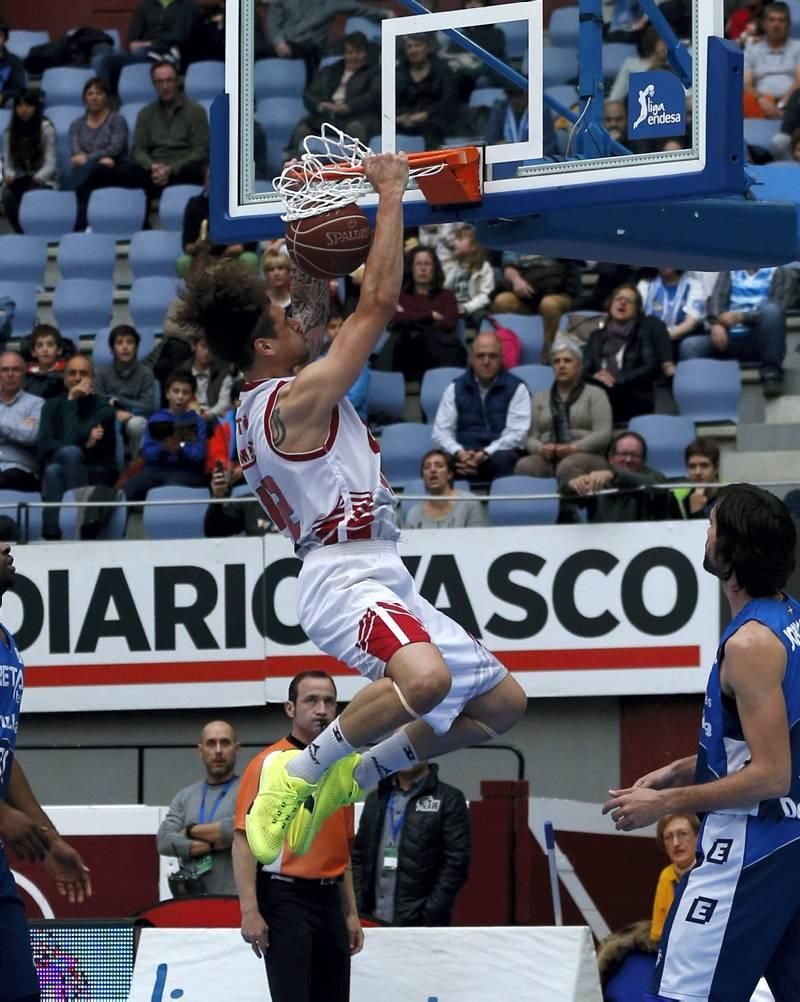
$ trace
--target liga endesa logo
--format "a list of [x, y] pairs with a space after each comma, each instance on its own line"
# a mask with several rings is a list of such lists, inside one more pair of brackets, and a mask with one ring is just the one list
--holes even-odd
[[646, 73], [635, 73], [630, 75], [628, 109], [628, 139], [635, 139], [664, 136], [675, 137], [684, 135], [686, 130], [686, 99], [683, 87], [677, 77], [665, 70]]

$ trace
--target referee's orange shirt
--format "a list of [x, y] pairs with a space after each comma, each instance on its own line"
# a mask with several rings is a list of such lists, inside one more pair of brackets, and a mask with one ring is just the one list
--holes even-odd
[[[350, 862], [350, 848], [354, 835], [354, 807], [350, 805], [338, 810], [324, 822], [308, 853], [302, 856], [295, 856], [284, 843], [281, 855], [271, 864], [262, 866], [262, 870], [305, 879], [335, 878], [341, 876]], [[257, 794], [263, 761], [272, 751], [297, 748], [287, 737], [268, 747], [254, 758], [246, 768], [239, 785], [236, 803], [234, 825], [236, 830], [245, 832], [245, 817]]]

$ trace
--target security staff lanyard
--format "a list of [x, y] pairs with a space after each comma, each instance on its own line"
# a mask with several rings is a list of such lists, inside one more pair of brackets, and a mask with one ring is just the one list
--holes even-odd
[[[225, 784], [223, 788], [216, 798], [208, 818], [206, 818], [206, 797], [209, 789], [209, 785], [207, 781], [204, 782], [202, 799], [198, 816], [198, 824], [212, 823], [222, 801], [225, 797], [234, 781], [235, 776], [230, 778]], [[195, 871], [197, 875], [201, 876], [209, 872], [213, 867], [213, 857], [211, 853], [207, 853], [195, 859]]]
[[396, 870], [398, 863], [398, 840], [403, 825], [407, 803], [403, 807], [403, 809], [395, 819], [393, 807], [395, 791], [391, 791], [387, 804], [387, 816], [391, 837], [390, 842], [384, 847], [383, 864], [383, 870]]

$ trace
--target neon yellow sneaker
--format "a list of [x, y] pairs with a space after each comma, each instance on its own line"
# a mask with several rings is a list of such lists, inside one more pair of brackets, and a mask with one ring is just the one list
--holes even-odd
[[289, 827], [303, 802], [316, 791], [317, 785], [287, 774], [287, 764], [299, 751], [295, 749], [276, 751], [265, 758], [260, 775], [259, 791], [246, 817], [246, 836], [252, 853], [259, 862], [269, 865], [279, 856]]
[[365, 799], [366, 794], [356, 782], [354, 778], [354, 772], [361, 760], [360, 753], [352, 753], [338, 761], [325, 772], [310, 800], [302, 803], [289, 826], [287, 836], [287, 845], [293, 854], [302, 855], [308, 852], [324, 821], [339, 808]]

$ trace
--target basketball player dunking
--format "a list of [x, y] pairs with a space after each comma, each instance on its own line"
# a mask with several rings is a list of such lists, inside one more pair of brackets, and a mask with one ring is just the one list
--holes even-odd
[[[327, 282], [294, 273], [291, 317], [265, 302], [264, 284], [248, 270], [229, 262], [192, 276], [183, 295], [183, 320], [203, 329], [215, 354], [243, 369], [247, 380], [237, 416], [237, 447], [246, 479], [277, 526], [292, 540], [303, 565], [298, 581], [298, 618], [308, 637], [324, 652], [351, 665], [371, 681], [305, 751], [279, 751], [264, 762], [259, 793], [248, 816], [247, 835], [256, 857], [267, 865], [278, 857], [285, 836], [292, 852], [306, 852], [323, 820], [336, 808], [361, 797], [361, 789], [415, 762], [483, 741], [508, 730], [525, 711], [525, 694], [503, 666], [477, 640], [419, 596], [397, 552], [393, 494], [381, 474], [378, 446], [346, 397], [395, 311], [403, 273], [403, 195], [409, 173], [405, 154], [372, 156], [365, 163], [365, 174], [379, 196], [374, 240], [366, 263], [359, 303], [324, 357], [316, 359], [324, 333], [328, 300]], [[355, 749], [380, 741], [361, 757]]]
[[789, 511], [777, 497], [745, 483], [722, 488], [712, 513], [703, 567], [722, 580], [733, 618], [723, 633], [707, 687], [698, 753], [640, 778], [630, 790], [614, 791], [604, 807], [621, 831], [645, 827], [666, 813], [691, 812], [706, 814], [697, 842], [697, 863], [679, 886], [662, 935], [650, 1001], [749, 1002], [761, 975], [765, 976], [777, 1002], [800, 1000], [800, 656], [800, 605], [782, 590], [794, 568], [796, 533]]

